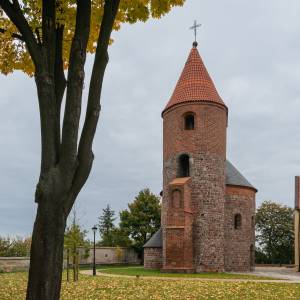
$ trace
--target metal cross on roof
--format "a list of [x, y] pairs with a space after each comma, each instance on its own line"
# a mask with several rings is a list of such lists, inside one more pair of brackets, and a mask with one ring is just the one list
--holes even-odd
[[196, 43], [197, 41], [197, 28], [201, 27], [203, 25], [201, 24], [197, 24], [197, 22], [195, 19], [194, 24], [192, 27], [189, 28], [192, 30], [194, 30], [195, 40]]

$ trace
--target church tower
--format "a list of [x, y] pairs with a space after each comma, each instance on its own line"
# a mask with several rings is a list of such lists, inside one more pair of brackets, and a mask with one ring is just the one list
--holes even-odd
[[[198, 43], [194, 42], [188, 58], [171, 98], [162, 112], [163, 124], [163, 193], [161, 227], [147, 242], [144, 246], [144, 268], [149, 269], [159, 269], [163, 272], [221, 272], [225, 271], [246, 272], [253, 270], [255, 263], [255, 201], [257, 190], [239, 171], [233, 164], [226, 159], [226, 138], [228, 110], [218, 93], [197, 49]], [[196, 24], [191, 28], [196, 28]]]
[[221, 272], [225, 270], [225, 237], [224, 233], [225, 205], [225, 175], [226, 153], [226, 135], [228, 110], [218, 93], [197, 49], [197, 42], [194, 42], [188, 58], [174, 91], [162, 114], [163, 120], [163, 191], [162, 214], [162, 270], [167, 271], [199, 272], [212, 271], [217, 271]]

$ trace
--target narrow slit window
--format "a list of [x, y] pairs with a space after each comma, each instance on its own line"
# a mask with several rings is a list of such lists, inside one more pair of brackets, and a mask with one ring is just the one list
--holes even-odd
[[242, 225], [242, 219], [241, 214], [236, 214], [234, 217], [234, 228], [236, 229], [240, 229]]
[[185, 130], [194, 130], [194, 116], [193, 114], [189, 114], [184, 117], [185, 125]]
[[190, 172], [189, 157], [188, 155], [184, 154], [179, 157], [179, 164], [178, 173], [178, 177], [188, 177], [190, 176]]

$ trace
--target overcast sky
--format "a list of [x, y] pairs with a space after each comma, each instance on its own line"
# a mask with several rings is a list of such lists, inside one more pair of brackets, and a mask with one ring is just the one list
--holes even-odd
[[[300, 105], [300, 2], [296, 0], [283, 1], [275, 0], [226, 0], [187, 0], [184, 7], [175, 9], [162, 19], [134, 25], [124, 25], [120, 31], [113, 34], [115, 42], [110, 48], [110, 61], [105, 77], [100, 124], [97, 132], [94, 149], [96, 158], [92, 173], [77, 202], [77, 209], [82, 223], [87, 230], [97, 222], [97, 218], [108, 202], [115, 211], [123, 210], [141, 189], [148, 187], [155, 193], [159, 193], [162, 187], [162, 120], [160, 114], [170, 97], [191, 48], [194, 34], [188, 29], [196, 18], [203, 26], [199, 31], [198, 48], [222, 98], [229, 108], [229, 119], [227, 149], [227, 156], [251, 183], [258, 188], [257, 201], [258, 206], [263, 200], [272, 200], [293, 206], [294, 196], [294, 176], [300, 173], [300, 134], [299, 127]], [[40, 138], [37, 100], [34, 80], [18, 72], [6, 77], [0, 76], [0, 235], [29, 235], [33, 225], [36, 207], [33, 196], [39, 173], [40, 153]], [[89, 78], [92, 60], [89, 56], [85, 72]]]

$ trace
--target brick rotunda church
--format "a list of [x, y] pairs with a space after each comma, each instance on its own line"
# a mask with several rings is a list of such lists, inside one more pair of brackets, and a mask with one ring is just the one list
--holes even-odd
[[211, 272], [234, 271], [250, 271], [254, 265], [255, 221], [255, 195], [257, 191], [226, 158], [226, 134], [228, 119], [228, 109], [218, 93], [197, 49], [197, 42], [194, 42], [185, 66], [171, 98], [162, 112], [163, 122], [163, 194], [161, 227], [144, 246], [144, 262], [145, 268], [161, 269], [166, 272]]

